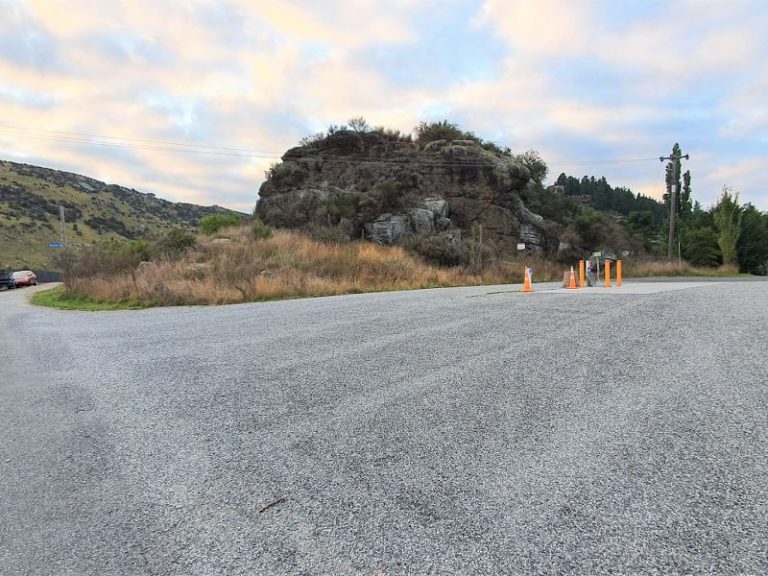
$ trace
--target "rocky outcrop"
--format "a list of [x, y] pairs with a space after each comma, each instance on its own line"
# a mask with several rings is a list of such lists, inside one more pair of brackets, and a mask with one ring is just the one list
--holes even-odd
[[393, 244], [410, 234], [412, 229], [410, 221], [408, 217], [404, 215], [383, 214], [374, 221], [369, 223], [364, 224], [365, 237], [380, 244]]
[[449, 206], [445, 200], [430, 198], [422, 201], [422, 207], [408, 209], [405, 214], [382, 214], [372, 222], [363, 224], [364, 237], [379, 244], [393, 244], [409, 236], [427, 236], [450, 229], [453, 223], [448, 216], [449, 212]]
[[516, 244], [523, 241], [531, 248], [542, 248], [551, 243], [545, 221], [525, 206], [521, 196], [533, 183], [530, 171], [518, 158], [499, 152], [473, 140], [437, 140], [421, 145], [402, 138], [393, 138], [382, 132], [357, 133], [349, 130], [341, 130], [313, 143], [288, 150], [280, 163], [272, 167], [260, 190], [256, 214], [268, 224], [279, 227], [294, 228], [309, 226], [339, 226], [342, 222], [351, 228], [350, 235], [385, 244], [397, 243], [410, 236], [430, 236], [449, 231], [467, 235], [477, 225], [482, 225], [484, 241], [502, 250], [516, 251]]

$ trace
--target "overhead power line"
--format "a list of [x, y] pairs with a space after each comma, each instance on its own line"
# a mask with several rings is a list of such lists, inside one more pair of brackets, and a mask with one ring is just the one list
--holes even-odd
[[88, 133], [40, 129], [0, 124], [0, 130], [16, 132], [21, 132], [27, 137], [46, 141], [101, 146], [128, 149], [143, 149], [229, 156], [246, 157], [279, 158], [281, 154], [273, 152], [264, 152], [245, 149], [203, 144], [168, 141], [140, 138], [107, 136]]
[[550, 162], [547, 163], [548, 166], [561, 166], [584, 165], [607, 164], [615, 164], [636, 163], [656, 161], [658, 157], [646, 157], [642, 158], [611, 159], [591, 160], [570, 160]]
[[[241, 158], [255, 158], [279, 160], [284, 155], [280, 153], [213, 145], [159, 140], [143, 138], [106, 136], [92, 133], [41, 129], [0, 124], [0, 130], [23, 133], [24, 137], [49, 142], [133, 150], [137, 149]], [[318, 156], [304, 156], [303, 159], [327, 162], [354, 162], [370, 164], [429, 167], [494, 167], [494, 163], [481, 160], [462, 159], [425, 162], [420, 160], [402, 159], [331, 158]], [[548, 167], [587, 166], [634, 163], [656, 161], [658, 157], [641, 158], [585, 159], [555, 161], [546, 163]]]

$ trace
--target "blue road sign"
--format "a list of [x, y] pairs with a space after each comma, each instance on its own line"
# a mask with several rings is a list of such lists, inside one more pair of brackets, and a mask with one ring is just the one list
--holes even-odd
[[49, 247], [54, 248], [59, 248], [63, 247], [63, 244], [59, 242], [50, 242], [49, 245]]

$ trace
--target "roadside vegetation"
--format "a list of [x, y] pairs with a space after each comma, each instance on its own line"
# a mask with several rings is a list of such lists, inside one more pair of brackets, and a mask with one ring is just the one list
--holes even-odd
[[[137, 309], [156, 306], [231, 304], [235, 303], [385, 291], [513, 283], [522, 283], [524, 266], [531, 266], [535, 282], [560, 281], [566, 267], [561, 263], [531, 256], [490, 261], [484, 265], [441, 266], [428, 263], [421, 257], [400, 246], [380, 246], [366, 241], [338, 242], [321, 239], [303, 233], [273, 230], [255, 219], [249, 224], [217, 230], [217, 234], [194, 236], [180, 230], [152, 242], [139, 241], [127, 242], [110, 241], [63, 253], [59, 259], [65, 278], [63, 286], [33, 295], [33, 303], [64, 309], [79, 310]], [[698, 268], [685, 264], [639, 261], [625, 265], [625, 276], [711, 276], [736, 274], [736, 268]]]
[[[667, 261], [669, 194], [661, 202], [608, 184], [605, 178], [558, 176], [554, 186], [544, 187], [547, 166], [534, 150], [516, 157], [532, 176], [519, 196], [540, 221], [539, 231], [546, 240], [532, 253], [507, 253], [484, 237], [482, 221], [470, 219], [457, 234], [437, 230], [406, 235], [389, 247], [360, 239], [362, 224], [381, 212], [403, 211], [403, 190], [391, 182], [375, 183], [356, 208], [342, 195], [326, 206], [302, 206], [305, 210], [287, 210], [292, 220], [261, 219], [223, 210], [200, 217], [196, 234], [180, 227], [135, 240], [111, 238], [64, 250], [57, 255], [55, 264], [64, 274], [63, 288], [34, 295], [34, 302], [63, 308], [96, 310], [156, 306], [221, 304], [369, 292], [522, 282], [524, 266], [533, 268], [533, 282], [560, 281], [565, 271], [596, 250], [622, 254], [624, 277], [675, 276], [731, 276], [739, 273], [768, 274], [768, 216], [750, 204], [739, 205], [739, 195], [724, 187], [719, 203], [706, 210], [692, 198], [690, 172], [681, 173], [680, 159], [667, 165], [667, 190], [678, 189], [675, 260]], [[345, 126], [332, 126], [325, 132], [304, 139], [301, 144], [311, 146], [345, 134], [357, 143], [364, 135], [384, 144], [430, 143], [438, 139], [471, 141], [502, 157], [512, 153], [446, 122], [421, 123], [412, 135], [368, 126], [363, 118], [354, 118]], [[322, 208], [320, 223], [306, 217]], [[671, 157], [681, 158], [680, 148], [676, 144]], [[275, 179], [274, 165], [266, 177]], [[354, 217], [359, 211], [361, 220], [355, 224]]]
[[522, 282], [524, 264], [533, 267], [538, 281], [559, 279], [562, 275], [561, 265], [543, 260], [497, 261], [479, 269], [468, 266], [443, 267], [427, 263], [401, 246], [381, 246], [364, 241], [342, 243], [314, 238], [307, 234], [284, 231], [274, 231], [256, 220], [247, 225], [220, 229], [216, 235], [198, 235], [191, 244], [189, 238], [180, 234], [172, 240], [164, 239], [154, 242], [107, 242], [62, 254], [58, 261], [64, 272], [64, 285], [59, 290], [42, 292], [34, 298], [36, 303], [74, 309], [106, 309], [156, 306], [221, 304], [384, 291]]
[[58, 286], [48, 290], [39, 291], [32, 295], [31, 302], [34, 304], [67, 310], [98, 311], [133, 309], [139, 309], [151, 307], [151, 303], [143, 301], [126, 299], [117, 301], [106, 301], [88, 297], [75, 293], [67, 292], [64, 286]]

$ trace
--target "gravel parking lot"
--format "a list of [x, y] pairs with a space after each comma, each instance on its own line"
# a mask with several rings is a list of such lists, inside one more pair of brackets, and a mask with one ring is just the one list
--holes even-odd
[[0, 292], [0, 575], [96, 576], [260, 574], [267, 575], [734, 574], [768, 574], [768, 354], [768, 282], [747, 282], [635, 283], [620, 288], [573, 292], [546, 289], [527, 295], [505, 286], [360, 295], [244, 305], [96, 313], [52, 311], [25, 304], [27, 291]]

